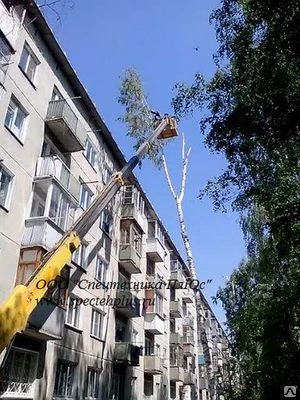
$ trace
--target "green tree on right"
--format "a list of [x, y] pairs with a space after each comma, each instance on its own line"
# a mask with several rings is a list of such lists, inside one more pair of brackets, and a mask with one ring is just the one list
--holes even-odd
[[300, 386], [300, 173], [300, 0], [222, 0], [220, 7], [213, 12], [211, 20], [215, 25], [219, 48], [216, 58], [217, 70], [208, 82], [198, 73], [191, 85], [179, 83], [175, 86], [176, 92], [172, 102], [175, 113], [179, 119], [187, 116], [197, 109], [202, 109], [200, 124], [205, 143], [211, 150], [225, 155], [228, 165], [224, 173], [206, 186], [199, 196], [209, 195], [216, 209], [223, 209], [229, 205], [241, 213], [241, 222], [247, 245], [248, 256], [234, 271], [224, 288], [219, 289], [215, 299], [222, 301], [227, 317], [227, 327], [232, 346], [232, 355], [239, 372], [239, 382], [233, 386], [230, 382], [223, 382], [224, 398], [232, 400], [271, 400], [283, 398], [284, 386]]

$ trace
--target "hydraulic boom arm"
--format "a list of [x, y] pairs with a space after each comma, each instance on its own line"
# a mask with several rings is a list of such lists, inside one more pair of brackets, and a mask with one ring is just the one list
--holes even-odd
[[0, 306], [0, 354], [13, 338], [16, 333], [25, 329], [29, 316], [48, 290], [46, 284], [44, 289], [39, 289], [37, 283], [43, 279], [48, 283], [59, 275], [65, 264], [69, 262], [73, 252], [80, 246], [82, 240], [92, 226], [96, 221], [102, 211], [118, 191], [133, 170], [147, 152], [156, 139], [162, 139], [172, 137], [177, 135], [176, 122], [173, 118], [166, 116], [161, 119], [159, 124], [147, 142], [143, 143], [139, 148], [136, 153], [120, 171], [114, 174], [110, 181], [98, 195], [89, 207], [62, 238], [51, 251], [46, 254], [38, 268], [24, 285], [17, 285], [11, 292], [7, 298]]

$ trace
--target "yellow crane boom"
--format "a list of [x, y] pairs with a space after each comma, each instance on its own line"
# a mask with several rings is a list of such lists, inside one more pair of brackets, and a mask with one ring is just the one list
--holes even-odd
[[39, 302], [44, 296], [48, 289], [46, 284], [42, 290], [36, 284], [43, 279], [47, 283], [55, 279], [60, 273], [65, 264], [69, 262], [73, 253], [80, 245], [83, 238], [97, 219], [102, 211], [118, 191], [135, 167], [149, 150], [151, 146], [156, 139], [163, 139], [177, 136], [176, 120], [166, 115], [159, 120], [159, 124], [154, 131], [148, 140], [140, 146], [136, 153], [119, 172], [115, 173], [109, 182], [82, 215], [64, 235], [51, 251], [46, 254], [38, 268], [24, 285], [17, 285], [11, 292], [7, 298], [0, 306], [0, 354], [11, 341], [16, 333], [25, 330], [28, 318]]

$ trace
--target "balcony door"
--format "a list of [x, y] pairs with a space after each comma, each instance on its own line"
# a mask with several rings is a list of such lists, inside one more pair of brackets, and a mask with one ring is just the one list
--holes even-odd
[[124, 400], [124, 374], [118, 373], [114, 373], [113, 378], [113, 387], [112, 400]]

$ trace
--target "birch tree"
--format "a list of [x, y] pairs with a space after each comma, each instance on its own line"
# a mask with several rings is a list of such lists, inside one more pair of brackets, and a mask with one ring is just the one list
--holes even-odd
[[[155, 117], [156, 113], [151, 110], [148, 104], [141, 80], [137, 73], [133, 68], [129, 68], [125, 72], [121, 79], [120, 93], [118, 98], [118, 102], [125, 107], [125, 113], [119, 119], [127, 126], [127, 135], [135, 139], [136, 143], [135, 147], [138, 147], [141, 143], [145, 141], [152, 131], [155, 126]], [[169, 171], [163, 149], [164, 141], [157, 141], [150, 150], [147, 157], [160, 169], [162, 168], [166, 178], [167, 184], [175, 203], [180, 231], [186, 254], [187, 262], [192, 278], [196, 280], [196, 270], [194, 264], [191, 247], [185, 224], [182, 204], [184, 198], [189, 158], [191, 153], [191, 147], [186, 152], [185, 137], [182, 133], [181, 164], [181, 179], [180, 190], [176, 193], [170, 177]]]

